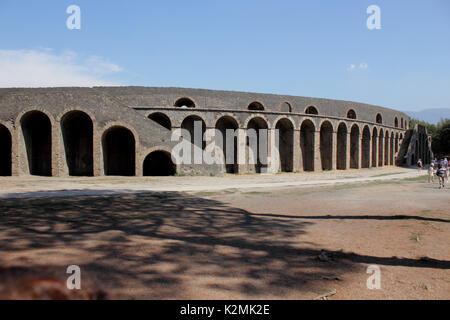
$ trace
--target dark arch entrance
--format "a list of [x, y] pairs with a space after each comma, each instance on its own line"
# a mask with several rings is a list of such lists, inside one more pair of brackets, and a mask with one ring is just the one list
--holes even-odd
[[148, 118], [154, 121], [163, 127], [169, 130], [171, 130], [172, 125], [171, 124], [170, 118], [166, 115], [163, 113], [157, 112], [148, 116]]
[[[262, 170], [268, 167], [268, 126], [265, 120], [259, 117], [250, 120], [247, 126], [247, 142], [249, 171], [259, 173], [265, 172]], [[256, 139], [250, 146], [250, 143], [252, 134], [255, 135]], [[253, 160], [250, 156], [250, 149], [253, 154]]]
[[86, 113], [79, 111], [72, 111], [62, 116], [61, 125], [67, 164], [70, 176], [93, 176], [93, 124], [91, 118]]
[[369, 168], [371, 159], [370, 158], [370, 140], [371, 142], [370, 132], [369, 128], [366, 126], [363, 131], [362, 140], [362, 155], [361, 164], [362, 168]]
[[[237, 134], [238, 124], [235, 119], [229, 116], [224, 116], [219, 119], [216, 123], [216, 129], [221, 133], [222, 137], [222, 141], [221, 142], [216, 135], [216, 146], [222, 149], [224, 156], [223, 158], [225, 162], [224, 165], [225, 173], [238, 173], [237, 149], [238, 143]], [[227, 130], [229, 130], [229, 136], [227, 139]], [[227, 153], [227, 148], [230, 149]]]
[[340, 170], [345, 170], [347, 165], [346, 163], [347, 143], [347, 128], [345, 124], [341, 123], [338, 128], [337, 133], [337, 150], [336, 154], [337, 158], [337, 169]]
[[184, 97], [177, 100], [174, 104], [175, 107], [186, 108], [195, 108], [195, 104], [194, 101], [188, 98]]
[[332, 170], [332, 156], [333, 134], [333, 130], [332, 126], [330, 122], [327, 121], [322, 124], [320, 131], [320, 150], [321, 162], [322, 170]]
[[377, 149], [378, 136], [377, 129], [375, 128], [373, 129], [372, 138], [372, 167], [377, 167], [378, 161], [377, 157], [377, 153], [378, 147]]
[[384, 165], [383, 157], [383, 153], [384, 149], [383, 146], [384, 138], [384, 134], [383, 130], [380, 130], [379, 138], [378, 151], [378, 166], [381, 167]]
[[302, 154], [303, 166], [303, 171], [314, 171], [314, 154], [315, 132], [315, 127], [313, 123], [309, 120], [304, 120], [301, 126], [300, 135], [300, 145]]
[[[206, 125], [202, 118], [198, 116], [192, 115], [187, 117], [182, 121], [181, 128], [186, 130], [189, 132], [190, 136], [190, 142], [195, 145], [203, 149], [206, 147], [206, 143], [203, 138], [206, 130]], [[201, 126], [200, 131], [196, 132], [195, 131], [195, 127], [196, 123]], [[195, 136], [195, 133], [197, 133], [198, 137]]]
[[279, 150], [280, 168], [282, 172], [293, 172], [293, 139], [294, 129], [292, 124], [290, 120], [286, 119], [282, 119], [277, 122], [276, 127], [278, 131], [279, 135]]
[[143, 176], [171, 176], [176, 174], [176, 166], [173, 162], [171, 158], [171, 154], [165, 151], [155, 151], [146, 156], [143, 165]]
[[12, 147], [12, 139], [10, 131], [4, 126], [0, 124], [0, 176], [11, 176], [12, 172], [12, 163], [11, 159]]
[[51, 122], [47, 115], [39, 111], [32, 111], [25, 114], [21, 119], [21, 126], [25, 143], [27, 154], [30, 175], [51, 176], [52, 174], [52, 151]]
[[102, 141], [103, 146], [104, 166], [105, 175], [135, 176], [135, 139], [133, 134], [129, 129], [119, 126], [111, 128], [104, 133]]
[[359, 164], [359, 152], [360, 152], [359, 148], [359, 144], [360, 134], [358, 126], [354, 125], [351, 130], [350, 143], [350, 168], [358, 168]]

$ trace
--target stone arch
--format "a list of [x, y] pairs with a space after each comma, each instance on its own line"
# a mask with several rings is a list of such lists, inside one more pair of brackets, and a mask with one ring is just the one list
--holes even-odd
[[230, 119], [231, 119], [237, 123], [238, 127], [238, 128], [242, 128], [242, 123], [239, 118], [236, 117], [233, 113], [225, 112], [220, 112], [222, 113], [218, 113], [213, 121], [212, 127], [216, 127], [217, 123], [221, 118], [225, 116]]
[[300, 146], [302, 154], [303, 166], [303, 171], [314, 171], [314, 159], [315, 137], [315, 126], [313, 122], [309, 119], [305, 119], [302, 123], [300, 127]]
[[177, 99], [174, 103], [174, 107], [185, 108], [196, 108], [196, 104], [194, 100], [188, 97], [184, 97]]
[[346, 124], [343, 122], [341, 122], [338, 127], [337, 132], [337, 143], [336, 158], [337, 156], [336, 163], [336, 168], [339, 170], [343, 170], [347, 169], [346, 159], [347, 149], [347, 136], [348, 132]]
[[93, 122], [90, 116], [85, 112], [77, 110], [73, 110], [66, 113], [62, 116], [60, 121], [67, 166], [69, 171], [69, 175], [74, 176], [93, 176], [94, 172], [93, 147]]
[[143, 176], [172, 176], [176, 174], [177, 170], [176, 165], [173, 163], [172, 158], [170, 153], [164, 150], [156, 150], [149, 153], [145, 158], [143, 162]]
[[267, 122], [264, 118], [256, 116], [252, 118], [248, 121], [247, 128], [247, 137], [246, 141], [247, 149], [248, 168], [250, 172], [261, 173], [268, 168], [268, 130], [269, 126]]
[[361, 143], [361, 167], [364, 168], [369, 168], [370, 166], [371, 161], [370, 156], [370, 151], [371, 136], [369, 127], [366, 125], [363, 130], [362, 138]]
[[41, 111], [33, 110], [26, 113], [21, 117], [20, 122], [24, 139], [28, 161], [29, 171], [31, 175], [50, 176], [52, 175], [52, 126], [51, 121], [48, 115]]
[[9, 129], [5, 125], [0, 124], [0, 176], [12, 176], [12, 135]]
[[248, 110], [257, 111], [264, 111], [264, 106], [261, 102], [257, 101], [254, 101], [250, 103], [247, 108]]
[[318, 115], [319, 113], [317, 107], [316, 107], [312, 105], [306, 108], [304, 113], [307, 114], [314, 115]]
[[378, 163], [377, 154], [378, 147], [377, 149], [378, 143], [378, 134], [377, 129], [378, 128], [374, 127], [372, 133], [372, 167], [377, 167]]
[[360, 136], [360, 131], [358, 125], [357, 126], [356, 124], [352, 126], [350, 136], [350, 168], [359, 168], [359, 156], [360, 150], [359, 151], [360, 142], [359, 144]]
[[291, 113], [292, 111], [292, 104], [288, 102], [287, 103], [286, 101], [282, 103], [279, 108], [280, 112], [282, 112]]
[[401, 127], [403, 130], [404, 126], [404, 120], [405, 119], [401, 118]]
[[383, 148], [384, 142], [384, 132], [381, 128], [380, 130], [379, 136], [378, 151], [378, 166], [381, 167], [384, 165], [384, 155], [383, 157], [384, 151], [384, 146]]
[[[225, 173], [238, 173], [239, 168], [238, 163], [238, 140], [237, 131], [239, 128], [239, 124], [237, 120], [233, 117], [229, 115], [222, 115], [215, 123], [215, 129], [221, 132], [222, 139], [218, 139], [217, 134], [216, 136], [215, 143], [221, 150], [223, 154], [222, 158], [224, 162], [223, 168]], [[229, 134], [233, 133], [233, 135]]]
[[294, 144], [293, 146], [294, 134], [294, 124], [290, 119], [286, 118], [282, 118], [277, 121], [275, 127], [279, 134], [279, 143], [278, 148], [280, 163], [280, 170], [283, 172], [292, 172], [293, 170]]
[[[203, 138], [206, 131], [206, 124], [203, 118], [198, 115], [190, 115], [186, 117], [185, 117], [182, 122], [181, 124], [181, 128], [186, 130], [189, 132], [190, 136], [190, 140], [189, 142], [194, 145], [195, 145], [203, 150], [206, 146], [206, 143]], [[195, 129], [196, 125], [200, 125], [201, 131], [195, 133]], [[192, 147], [192, 152], [194, 151]], [[197, 134], [197, 136], [194, 135]]]
[[346, 117], [349, 119], [357, 119], [356, 113], [355, 110], [351, 109], [350, 108], [347, 112]]
[[136, 172], [136, 141], [135, 136], [131, 130], [123, 126], [115, 125], [105, 130], [102, 136], [102, 144], [104, 168], [105, 175], [134, 176]]
[[399, 122], [398, 124], [398, 119], [399, 118], [395, 117], [394, 122], [394, 127], [397, 128], [398, 128]]
[[381, 124], [383, 123], [382, 115], [379, 113], [376, 115], [376, 123]]
[[165, 114], [161, 112], [155, 112], [148, 115], [148, 117], [151, 121], [152, 120], [157, 123], [161, 126], [169, 130], [171, 130], [172, 126], [170, 118]]
[[320, 147], [321, 169], [324, 170], [332, 170], [332, 157], [333, 135], [333, 128], [332, 124], [328, 121], [324, 121], [321, 125], [320, 130]]

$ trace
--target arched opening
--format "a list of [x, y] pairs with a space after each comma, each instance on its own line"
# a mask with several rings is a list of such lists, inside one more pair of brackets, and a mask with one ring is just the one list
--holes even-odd
[[29, 171], [31, 175], [48, 176], [52, 176], [52, 145], [51, 122], [47, 115], [39, 111], [32, 111], [25, 114], [21, 119], [21, 125], [28, 159]]
[[287, 119], [282, 119], [277, 122], [276, 127], [278, 131], [279, 135], [279, 143], [278, 150], [279, 148], [280, 170], [283, 172], [293, 172], [293, 141], [294, 129], [291, 121]]
[[181, 124], [181, 128], [186, 130], [190, 133], [190, 138], [189, 142], [198, 147], [205, 150], [206, 144], [203, 138], [206, 130], [206, 125], [202, 118], [196, 115], [192, 115], [185, 118]]
[[247, 148], [248, 162], [249, 166], [248, 168], [250, 172], [262, 173], [268, 166], [268, 126], [265, 120], [259, 117], [250, 120], [247, 127]]
[[264, 106], [259, 102], [256, 101], [251, 103], [248, 106], [248, 110], [262, 111], [264, 110]]
[[10, 131], [4, 126], [0, 124], [0, 176], [11, 176], [12, 172], [12, 160], [11, 156], [12, 150], [12, 137]]
[[183, 97], [184, 98], [179, 98], [174, 104], [175, 107], [184, 108], [195, 108], [195, 104], [194, 101], [189, 98]]
[[315, 132], [315, 127], [311, 120], [306, 120], [302, 122], [300, 133], [301, 137], [300, 138], [300, 145], [302, 154], [303, 166], [303, 171], [314, 171], [314, 154]]
[[312, 106], [310, 106], [306, 108], [305, 113], [306, 114], [314, 115], [318, 115], [318, 111], [316, 107]]
[[346, 159], [347, 149], [347, 129], [346, 124], [342, 123], [338, 126], [337, 135], [337, 150], [336, 154], [337, 158], [337, 169], [339, 170], [343, 170], [347, 169]]
[[286, 102], [283, 102], [280, 108], [281, 113], [282, 112], [287, 112], [291, 113], [292, 111], [292, 107], [290, 103]]
[[103, 135], [102, 142], [103, 147], [104, 167], [105, 175], [130, 176], [135, 176], [135, 139], [133, 134], [129, 129], [119, 126], [108, 129]]
[[91, 118], [86, 113], [79, 111], [71, 111], [64, 115], [61, 121], [61, 128], [63, 137], [66, 159], [67, 164], [70, 176], [93, 176], [93, 124]]
[[401, 128], [404, 128], [404, 120], [405, 119], [401, 118]]
[[383, 130], [380, 130], [379, 138], [378, 149], [378, 166], [381, 167], [384, 165], [383, 156], [384, 150], [383, 146], [384, 142], [384, 134]]
[[360, 153], [359, 147], [360, 133], [359, 129], [357, 125], [355, 125], [351, 128], [350, 145], [350, 168], [356, 168], [356, 170], [359, 166], [359, 151]]
[[384, 158], [384, 162], [386, 166], [389, 165], [389, 144], [390, 146], [389, 139], [389, 133], [390, 132], [386, 131], [385, 140], [384, 147], [385, 145]]
[[238, 152], [237, 148], [238, 144], [237, 134], [238, 124], [236, 120], [229, 116], [222, 116], [216, 123], [216, 130], [220, 131], [222, 136], [222, 141], [216, 136], [216, 146], [222, 149], [223, 155], [225, 173], [238, 173]]
[[397, 129], [398, 125], [398, 119], [399, 118], [395, 117], [394, 124], [394, 125]]
[[322, 125], [320, 131], [320, 151], [322, 170], [332, 170], [332, 156], [333, 134], [333, 129], [331, 123], [326, 120]]
[[363, 130], [362, 141], [361, 167], [364, 168], [369, 168], [370, 166], [371, 159], [370, 158], [370, 140], [371, 142], [370, 131], [369, 129], [366, 125]]
[[156, 112], [149, 115], [148, 118], [154, 121], [163, 127], [169, 130], [171, 130], [172, 125], [169, 117], [163, 113], [159, 112]]
[[375, 128], [373, 129], [372, 138], [372, 167], [377, 167], [378, 161], [377, 157], [377, 153], [378, 147], [377, 149], [378, 143], [378, 136], [377, 129]]
[[173, 162], [171, 158], [171, 154], [165, 151], [154, 151], [149, 154], [145, 159], [143, 165], [143, 176], [172, 176], [176, 174], [176, 166]]
[[380, 124], [384, 123], [383, 122], [381, 114], [377, 114], [376, 117], [376, 123]]
[[349, 109], [351, 110], [348, 110], [347, 114], [347, 118], [352, 119], [356, 119], [356, 113], [353, 109]]

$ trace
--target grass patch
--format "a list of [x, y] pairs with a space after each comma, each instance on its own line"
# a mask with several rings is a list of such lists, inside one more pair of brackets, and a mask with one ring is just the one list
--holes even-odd
[[423, 175], [423, 176], [414, 177], [410, 178], [406, 178], [402, 180], [404, 181], [409, 181], [414, 182], [423, 181], [427, 181], [427, 175]]
[[421, 235], [419, 234], [414, 234], [410, 237], [410, 241], [411, 240], [418, 243], [419, 242], [421, 241]]
[[265, 195], [270, 194], [271, 194], [270, 192], [256, 191], [253, 191], [249, 192], [244, 192], [243, 194], [256, 195], [267, 194]]
[[385, 173], [373, 176], [374, 177], [380, 177], [394, 175], [402, 174], [404, 172], [396, 172], [392, 173]]

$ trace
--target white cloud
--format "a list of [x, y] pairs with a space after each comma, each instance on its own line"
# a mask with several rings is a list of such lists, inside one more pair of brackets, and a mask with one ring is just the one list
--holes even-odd
[[106, 85], [118, 85], [114, 81], [110, 81], [105, 78], [123, 70], [121, 67], [102, 58], [97, 56], [90, 57], [86, 59], [80, 59], [76, 53], [71, 51], [67, 51], [59, 55], [54, 53], [51, 49], [33, 50], [6, 50], [0, 49], [0, 87], [46, 87], [69, 86], [82, 86], [86, 87]]
[[363, 70], [367, 70], [368, 68], [368, 64], [363, 62], [362, 64], [361, 62], [357, 68], [357, 65], [353, 64], [351, 64], [347, 70], [350, 71], [354, 71], [358, 69]]

